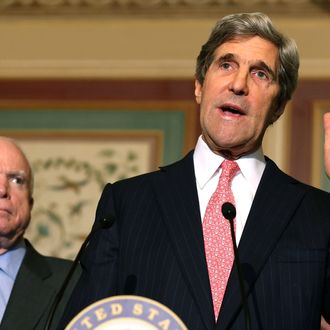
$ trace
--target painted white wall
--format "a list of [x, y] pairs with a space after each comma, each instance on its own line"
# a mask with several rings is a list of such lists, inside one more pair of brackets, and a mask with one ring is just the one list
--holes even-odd
[[[126, 78], [143, 77], [193, 77], [195, 60], [202, 44], [207, 38], [215, 22], [214, 19], [198, 18], [194, 19], [174, 18], [167, 19], [161, 18], [118, 18], [102, 16], [76, 17], [56, 16], [58, 17], [24, 16], [18, 17], [2, 16], [0, 22], [0, 38], [1, 42], [0, 61], [0, 77], [94, 77], [115, 78], [122, 77]], [[327, 17], [315, 18], [283, 18], [276, 17], [272, 19], [280, 30], [294, 38], [297, 42], [301, 56], [301, 77], [330, 77], [330, 44], [328, 40], [330, 29], [330, 21]]]

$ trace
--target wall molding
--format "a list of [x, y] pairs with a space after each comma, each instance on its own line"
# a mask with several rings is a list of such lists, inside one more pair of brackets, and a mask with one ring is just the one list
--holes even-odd
[[[0, 60], [0, 76], [3, 78], [111, 78], [194, 78], [195, 60], [172, 60]], [[307, 78], [330, 78], [330, 59], [302, 59], [300, 69], [300, 77]]]
[[225, 14], [238, 11], [263, 11], [269, 14], [278, 14], [288, 16], [294, 16], [329, 15], [330, 11], [330, 0], [252, 0], [248, 1], [244, 0], [0, 0], [0, 14], [36, 15], [41, 14], [66, 14], [90, 15], [94, 14], [103, 15], [150, 16], [154, 17], [154, 15], [167, 16], [219, 16], [219, 14]]

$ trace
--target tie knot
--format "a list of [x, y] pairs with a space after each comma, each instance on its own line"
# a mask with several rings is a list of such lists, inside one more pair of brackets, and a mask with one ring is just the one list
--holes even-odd
[[221, 176], [224, 177], [226, 177], [230, 181], [239, 170], [239, 168], [238, 164], [234, 161], [228, 160], [224, 160], [220, 166], [222, 170]]

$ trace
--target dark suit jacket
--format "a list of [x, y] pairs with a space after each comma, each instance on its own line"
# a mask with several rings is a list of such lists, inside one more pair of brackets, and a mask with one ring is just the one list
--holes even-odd
[[[84, 271], [68, 306], [64, 319], [68, 320], [84, 307], [99, 299], [115, 294], [135, 294], [155, 299], [172, 309], [186, 324], [189, 329], [245, 329], [244, 320], [236, 268], [232, 270], [217, 325], [214, 320], [209, 282], [204, 250], [202, 228], [191, 152], [184, 159], [157, 172], [136, 177], [106, 186], [100, 200], [97, 212], [97, 219], [114, 214], [117, 222], [109, 229], [101, 230], [95, 234], [82, 262]], [[330, 301], [329, 247], [330, 233], [330, 194], [298, 182], [280, 171], [272, 161], [267, 158], [267, 164], [253, 203], [239, 246], [239, 250], [244, 280], [248, 293], [248, 303], [251, 316], [251, 329], [296, 330], [319, 329], [321, 312], [329, 319]]]
[[[26, 239], [27, 250], [21, 266], [17, 275], [0, 327], [0, 330], [44, 330], [49, 310], [55, 296], [62, 284], [72, 263], [71, 261], [57, 258], [43, 256], [37, 252]], [[51, 329], [55, 329], [58, 322], [58, 315], [62, 315], [63, 307], [59, 306], [54, 318]], [[67, 298], [66, 296], [61, 304], [66, 304]]]

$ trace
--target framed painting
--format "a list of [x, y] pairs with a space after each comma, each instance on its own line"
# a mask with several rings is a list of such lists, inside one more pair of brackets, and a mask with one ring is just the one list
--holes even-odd
[[14, 138], [19, 144], [29, 159], [34, 173], [34, 194], [35, 204], [33, 208], [31, 221], [26, 236], [39, 251], [44, 254], [68, 258], [74, 258], [81, 244], [91, 228], [98, 200], [105, 184], [154, 170], [162, 165], [170, 163], [182, 157], [185, 152], [192, 148], [195, 142], [197, 112], [194, 103], [186, 102], [109, 102], [105, 103], [95, 102], [67, 102], [38, 102], [33, 103], [17, 102], [0, 104], [0, 134]]

